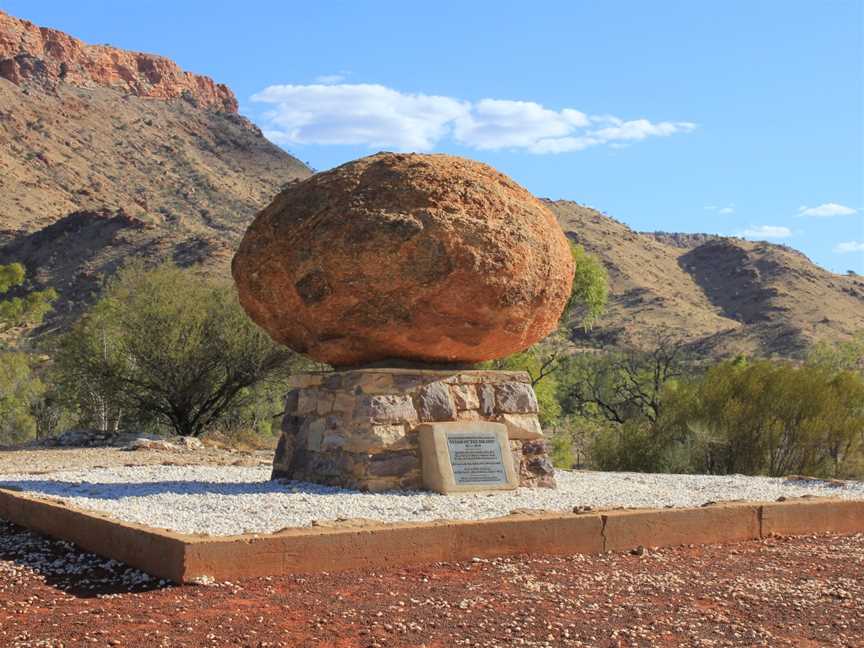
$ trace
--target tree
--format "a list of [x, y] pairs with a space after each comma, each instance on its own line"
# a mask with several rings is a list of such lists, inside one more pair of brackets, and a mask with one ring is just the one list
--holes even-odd
[[584, 354], [571, 358], [566, 369], [567, 379], [563, 384], [565, 409], [581, 415], [596, 415], [611, 423], [622, 425], [632, 419], [643, 419], [653, 424], [660, 419], [663, 412], [663, 394], [670, 382], [684, 376], [688, 364], [683, 344], [670, 335], [658, 334], [652, 349], [647, 351], [639, 350], [617, 351], [600, 354]]
[[0, 443], [13, 443], [23, 441], [34, 436], [37, 431], [36, 421], [31, 412], [31, 406], [38, 402], [45, 389], [43, 383], [33, 375], [28, 357], [24, 353], [12, 351], [2, 351], [0, 355]]
[[[44, 317], [51, 309], [51, 304], [57, 297], [56, 291], [50, 288], [42, 291], [31, 291], [20, 297], [13, 297], [0, 300], [0, 330], [4, 330], [14, 326], [25, 325], [35, 325], [41, 323]], [[24, 285], [26, 274], [24, 266], [18, 262], [7, 265], [0, 265], [0, 295], [7, 293], [12, 289]]]
[[598, 257], [586, 252], [582, 246], [571, 242], [570, 246], [575, 266], [575, 271], [570, 298], [566, 307], [563, 320], [564, 324], [569, 326], [576, 322], [586, 331], [590, 330], [604, 312], [608, 299], [608, 274]]
[[[25, 441], [38, 431], [37, 421], [34, 417], [32, 410], [37, 407], [45, 388], [44, 384], [34, 375], [28, 354], [0, 347], [0, 441], [5, 442]], [[32, 291], [20, 297], [13, 297], [0, 300], [0, 333], [16, 326], [39, 324], [50, 309], [56, 293], [52, 288], [41, 291]], [[7, 265], [0, 265], [0, 296], [25, 284], [26, 275], [24, 266], [18, 262]]]
[[518, 370], [527, 372], [538, 399], [541, 425], [549, 426], [562, 412], [555, 394], [558, 390], [555, 374], [560, 364], [572, 351], [570, 339], [570, 329], [576, 322], [588, 330], [602, 314], [608, 298], [608, 288], [606, 272], [598, 258], [588, 253], [581, 246], [570, 242], [575, 268], [575, 273], [570, 296], [556, 331], [528, 349], [504, 358], [486, 363], [488, 367], [500, 370]]
[[151, 419], [170, 426], [181, 436], [198, 436], [216, 424], [233, 409], [244, 405], [256, 385], [286, 377], [299, 358], [289, 350], [276, 344], [249, 320], [239, 305], [232, 285], [210, 281], [167, 264], [147, 271], [140, 263], [122, 269], [108, 287], [105, 295], [62, 340], [57, 359], [63, 386], [93, 420], [105, 429], [116, 430], [122, 416], [134, 414], [144, 421]]

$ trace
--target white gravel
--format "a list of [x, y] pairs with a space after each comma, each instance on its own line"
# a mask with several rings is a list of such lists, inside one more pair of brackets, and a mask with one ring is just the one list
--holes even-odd
[[572, 510], [576, 505], [597, 508], [631, 507], [697, 506], [706, 502], [735, 500], [774, 501], [780, 496], [791, 497], [810, 495], [864, 500], [864, 482], [848, 482], [843, 486], [832, 486], [824, 482], [793, 482], [764, 477], [585, 472], [557, 471], [558, 489], [520, 489], [516, 492], [446, 496], [418, 491], [374, 494], [298, 482], [285, 484], [269, 481], [270, 467], [162, 466], [153, 465], [60, 471], [47, 474], [0, 474], [0, 487], [11, 486], [33, 495], [61, 499], [76, 507], [102, 512], [120, 520], [187, 533], [219, 535], [277, 531], [284, 528], [309, 526], [312, 522], [351, 518], [365, 518], [389, 522], [446, 519], [477, 519], [506, 515], [515, 509]]

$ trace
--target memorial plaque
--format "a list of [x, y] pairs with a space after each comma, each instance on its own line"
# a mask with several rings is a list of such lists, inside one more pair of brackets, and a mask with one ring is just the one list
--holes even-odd
[[445, 494], [463, 492], [501, 490], [512, 490], [518, 487], [518, 479], [505, 425], [497, 422], [467, 421], [459, 422], [426, 423], [418, 426], [422, 466], [423, 483], [426, 488]]
[[476, 485], [507, 484], [507, 477], [504, 466], [500, 442], [496, 434], [491, 432], [481, 432], [467, 435], [461, 434], [445, 433], [447, 442], [451, 466], [453, 470], [455, 484], [462, 485], [478, 484]]

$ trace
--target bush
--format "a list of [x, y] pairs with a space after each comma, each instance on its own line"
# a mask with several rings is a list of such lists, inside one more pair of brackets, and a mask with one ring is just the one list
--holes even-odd
[[83, 418], [104, 431], [116, 431], [122, 420], [133, 417], [137, 425], [165, 425], [181, 436], [197, 436], [216, 426], [238, 408], [247, 407], [254, 399], [256, 386], [286, 378], [299, 357], [275, 343], [244, 314], [231, 285], [210, 281], [167, 264], [148, 271], [137, 263], [120, 271], [103, 297], [61, 341], [57, 358], [58, 376], [65, 397], [77, 407]]
[[33, 374], [28, 356], [19, 352], [0, 351], [0, 444], [10, 444], [23, 442], [37, 435], [37, 420], [33, 415], [32, 408], [39, 403], [45, 388], [44, 384]]
[[724, 473], [765, 474], [776, 476], [798, 473], [820, 476], [836, 476], [848, 473], [860, 457], [864, 424], [864, 380], [859, 374], [848, 371], [835, 372], [823, 366], [797, 366], [764, 360], [749, 362], [724, 362], [710, 369], [695, 387], [693, 411], [688, 423], [694, 431], [706, 433], [711, 445], [704, 469]]
[[[20, 297], [14, 297], [0, 300], [0, 329], [21, 325], [35, 325], [41, 323], [46, 314], [51, 310], [51, 304], [57, 297], [57, 293], [52, 288], [41, 291], [31, 291]], [[22, 286], [25, 281], [25, 267], [19, 263], [13, 263], [8, 265], [0, 265], [0, 294], [4, 294], [14, 288]]]

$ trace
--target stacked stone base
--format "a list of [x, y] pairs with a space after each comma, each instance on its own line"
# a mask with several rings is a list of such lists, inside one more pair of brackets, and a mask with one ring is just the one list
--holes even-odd
[[370, 491], [422, 488], [421, 460], [417, 432], [419, 423], [458, 421], [486, 421], [503, 423], [507, 426], [510, 447], [522, 486], [555, 488], [554, 473], [539, 423], [537, 400], [526, 372], [465, 370], [461, 371], [399, 369], [365, 369], [339, 372], [301, 374], [292, 377], [280, 438], [275, 457], [272, 478], [305, 481]]

